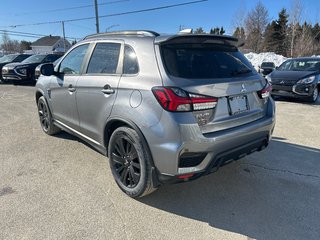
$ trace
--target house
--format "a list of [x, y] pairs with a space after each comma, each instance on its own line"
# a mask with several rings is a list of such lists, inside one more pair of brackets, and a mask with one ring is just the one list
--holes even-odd
[[32, 46], [32, 52], [35, 54], [39, 54], [58, 53], [56, 52], [62, 53], [66, 52], [71, 46], [70, 42], [67, 40], [64, 41], [60, 36], [50, 36], [52, 35], [43, 37], [32, 43], [31, 48]]

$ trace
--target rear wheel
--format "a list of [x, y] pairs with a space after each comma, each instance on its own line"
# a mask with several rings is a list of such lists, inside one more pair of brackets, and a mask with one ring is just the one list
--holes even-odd
[[115, 130], [111, 136], [108, 149], [109, 157], [109, 161], [112, 173], [118, 186], [119, 186], [121, 190], [131, 197], [136, 198], [144, 196], [152, 192], [157, 189], [153, 187], [151, 171], [151, 157], [147, 150], [146, 142], [139, 136], [135, 130], [127, 127], [120, 127]]
[[38, 103], [38, 113], [41, 126], [44, 132], [48, 134], [49, 135], [53, 135], [61, 131], [59, 128], [54, 125], [52, 119], [50, 111], [46, 101], [44, 97], [43, 96], [39, 98]]

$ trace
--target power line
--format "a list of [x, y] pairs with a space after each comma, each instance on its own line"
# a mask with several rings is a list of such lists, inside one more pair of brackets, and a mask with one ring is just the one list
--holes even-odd
[[[207, 0], [199, 0], [195, 1], [185, 2], [184, 3], [169, 5], [158, 7], [143, 9], [131, 11], [124, 12], [120, 13], [110, 14], [99, 16], [99, 18], [104, 18], [118, 16], [133, 14], [151, 11], [153, 11], [171, 8], [188, 5], [204, 2], [209, 1]], [[8, 26], [6, 27], [15, 27], [30, 26], [34, 26], [50, 24], [61, 24], [62, 21], [66, 23], [67, 22], [73, 22], [77, 21], [90, 20], [95, 19], [95, 17], [85, 17], [83, 18], [71, 19], [63, 20], [59, 20], [46, 22], [42, 22], [29, 24], [20, 24]]]
[[[62, 11], [66, 11], [80, 9], [92, 7], [95, 6], [92, 4], [88, 4], [90, 5], [85, 5], [73, 7], [63, 8], [54, 9], [41, 11], [27, 12], [15, 14], [12, 15], [14, 16], [18, 16], [29, 15], [45, 13], [57, 12]], [[115, 0], [117, 1], [113, 1], [100, 3], [97, 5], [104, 6], [102, 5], [107, 5], [119, 3], [131, 1], [129, 0]]]
[[[23, 36], [32, 38], [36, 38], [48, 36], [48, 35], [32, 33], [16, 31], [5, 30], [1, 30], [0, 28], [0, 32], [5, 33], [9, 35], [16, 36]], [[73, 40], [76, 39], [82, 39], [80, 38], [71, 37], [67, 37], [65, 38]]]

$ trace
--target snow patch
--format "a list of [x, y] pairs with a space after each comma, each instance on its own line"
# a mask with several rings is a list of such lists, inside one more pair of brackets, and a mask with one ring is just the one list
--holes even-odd
[[275, 65], [278, 66], [286, 60], [289, 59], [281, 55], [275, 54], [274, 52], [270, 52], [258, 53], [260, 54], [249, 52], [251, 53], [244, 54], [247, 58], [252, 64], [255, 68], [259, 68], [257, 67], [260, 66], [262, 62], [274, 62]]

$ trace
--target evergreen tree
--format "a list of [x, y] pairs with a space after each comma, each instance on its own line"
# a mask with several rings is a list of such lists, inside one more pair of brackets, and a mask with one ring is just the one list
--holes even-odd
[[276, 50], [274, 51], [278, 54], [285, 56], [287, 56], [288, 48], [287, 29], [288, 25], [288, 15], [285, 8], [284, 10], [284, 8], [280, 11], [278, 20], [276, 21], [274, 37], [275, 45]]
[[205, 34], [205, 32], [202, 27], [198, 27], [194, 32], [194, 34]]

